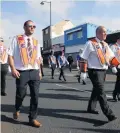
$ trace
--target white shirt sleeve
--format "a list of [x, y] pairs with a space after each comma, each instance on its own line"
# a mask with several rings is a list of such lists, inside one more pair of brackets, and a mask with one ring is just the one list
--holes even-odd
[[93, 51], [93, 47], [90, 41], [89, 40], [86, 44], [86, 45], [81, 55], [81, 58], [85, 59], [86, 60], [87, 60], [89, 56], [91, 51]]
[[15, 50], [16, 45], [17, 47], [17, 40], [15, 36], [12, 40], [12, 41], [8, 49], [8, 55], [13, 56], [14, 56]]
[[113, 52], [116, 53], [116, 49], [114, 45], [113, 45], [110, 47]]

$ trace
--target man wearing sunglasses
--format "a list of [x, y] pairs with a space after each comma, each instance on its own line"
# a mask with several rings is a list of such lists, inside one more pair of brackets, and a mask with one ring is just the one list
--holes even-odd
[[8, 58], [7, 49], [4, 44], [4, 41], [2, 37], [0, 37], [0, 58], [1, 72], [1, 96], [6, 96], [7, 95], [5, 91], [6, 85], [6, 77], [8, 70], [8, 66], [7, 62]]
[[14, 37], [8, 52], [9, 58], [9, 62], [11, 69], [12, 76], [16, 78], [16, 92], [15, 107], [15, 111], [13, 114], [13, 118], [17, 120], [20, 114], [20, 110], [22, 105], [22, 103], [26, 94], [27, 86], [28, 85], [30, 89], [30, 98], [31, 96], [30, 104], [29, 119], [29, 123], [31, 126], [38, 127], [42, 126], [42, 124], [38, 121], [36, 120], [37, 116], [38, 103], [39, 91], [40, 81], [41, 77], [40, 68], [40, 59], [41, 55], [40, 51], [40, 47], [37, 40], [33, 37], [34, 32], [36, 27], [33, 21], [29, 20], [25, 22], [23, 27], [25, 32], [23, 35], [18, 35]]

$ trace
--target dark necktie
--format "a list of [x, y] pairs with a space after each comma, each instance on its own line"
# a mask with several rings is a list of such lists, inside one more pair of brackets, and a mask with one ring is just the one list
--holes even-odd
[[32, 48], [31, 43], [29, 38], [26, 40], [28, 40], [28, 44], [27, 45], [29, 58], [33, 57], [32, 56]]
[[106, 51], [105, 46], [104, 47], [104, 42], [101, 41], [100, 43], [102, 46], [102, 50], [104, 53], [105, 55]]

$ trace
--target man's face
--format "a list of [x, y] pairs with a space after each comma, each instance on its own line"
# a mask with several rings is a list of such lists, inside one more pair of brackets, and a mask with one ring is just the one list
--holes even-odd
[[30, 35], [32, 35], [34, 32], [36, 27], [34, 23], [30, 21], [31, 22], [28, 22], [26, 26], [24, 28], [25, 32]]
[[96, 34], [98, 39], [102, 41], [102, 40], [106, 40], [107, 34], [106, 33], [106, 29], [104, 28], [102, 28], [98, 30]]

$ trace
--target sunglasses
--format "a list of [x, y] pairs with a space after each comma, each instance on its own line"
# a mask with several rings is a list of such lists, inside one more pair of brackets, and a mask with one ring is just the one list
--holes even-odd
[[34, 28], [35, 30], [36, 26], [34, 25], [28, 25], [29, 28]]

